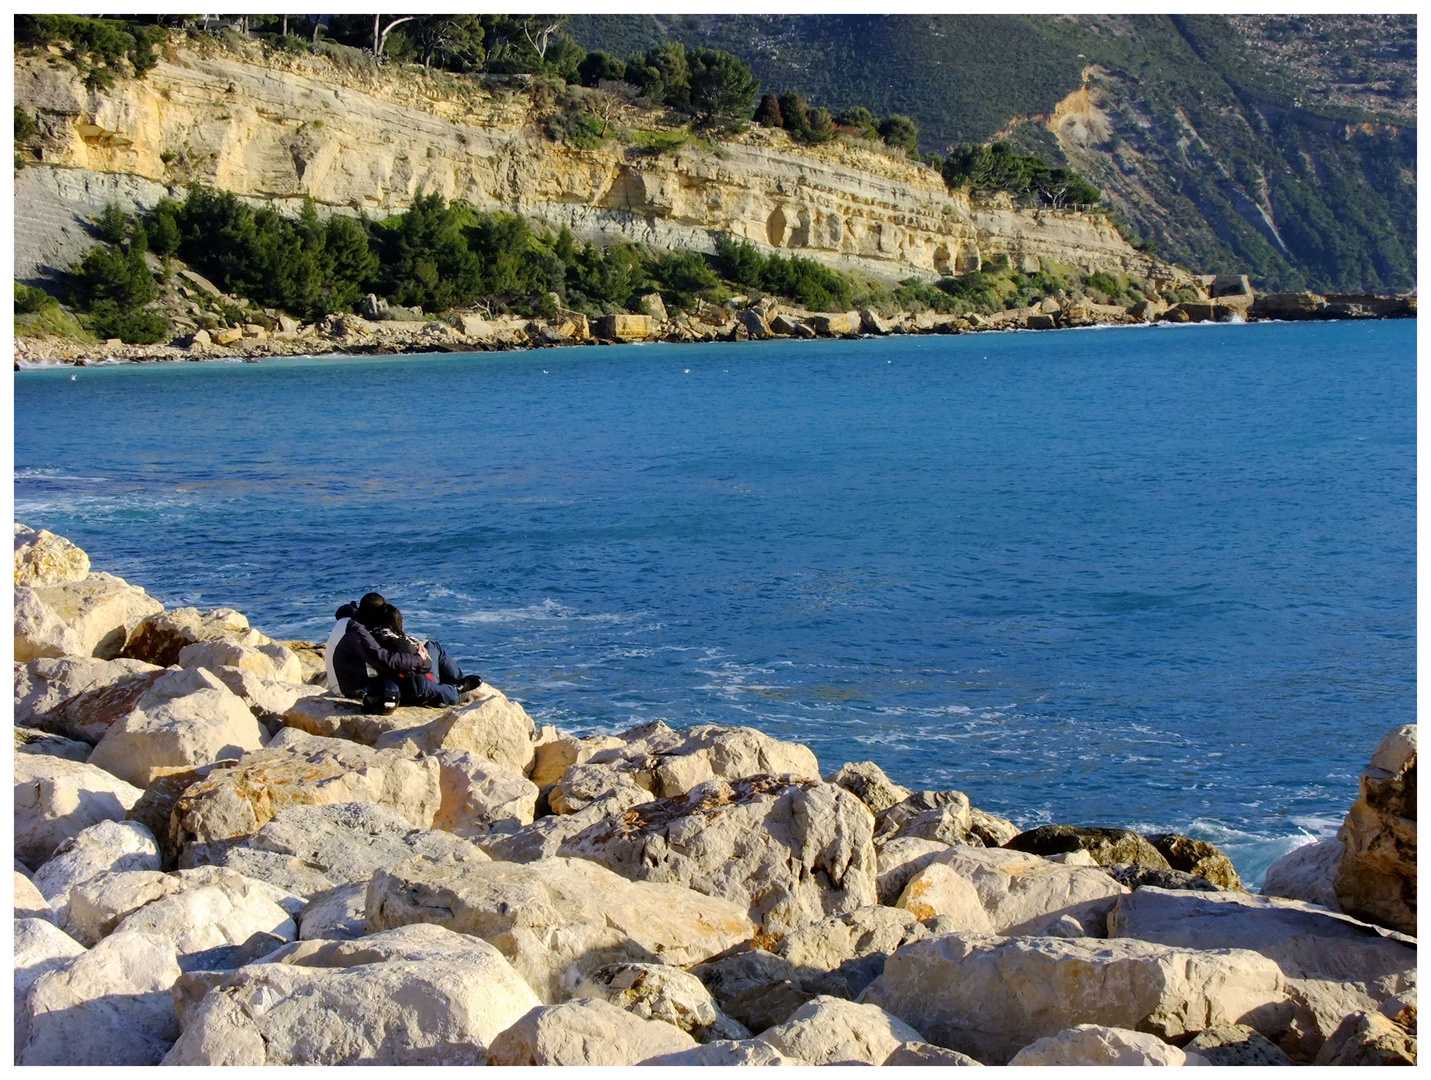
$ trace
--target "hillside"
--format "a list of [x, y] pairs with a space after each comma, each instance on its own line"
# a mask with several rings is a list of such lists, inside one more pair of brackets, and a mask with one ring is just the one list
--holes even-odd
[[1131, 248], [1104, 214], [1016, 209], [1006, 195], [978, 199], [966, 191], [950, 192], [935, 169], [894, 154], [843, 142], [798, 147], [784, 132], [757, 128], [718, 142], [696, 137], [664, 114], [631, 107], [617, 108], [605, 137], [566, 137], [572, 116], [587, 122], [604, 103], [592, 92], [518, 80], [483, 80], [409, 66], [387, 66], [201, 39], [175, 42], [142, 79], [120, 79], [109, 89], [88, 89], [76, 69], [47, 54], [16, 56], [16, 101], [39, 130], [16, 180], [16, 264], [19, 277], [69, 263], [89, 237], [77, 220], [92, 216], [110, 200], [146, 209], [167, 193], [182, 197], [183, 186], [201, 182], [293, 213], [309, 198], [324, 212], [362, 213], [378, 218], [408, 208], [419, 191], [434, 192], [482, 210], [511, 211], [602, 243], [620, 240], [710, 253], [720, 232], [743, 237], [766, 251], [794, 252], [887, 282], [967, 271], [1001, 255], [1032, 273], [1045, 263], [1171, 279], [1179, 275]]
[[668, 37], [730, 50], [751, 65], [767, 90], [795, 90], [834, 109], [863, 104], [878, 113], [904, 112], [918, 121], [924, 150], [1002, 137], [1075, 166], [1096, 182], [1142, 238], [1152, 241], [1163, 256], [1204, 271], [1250, 272], [1263, 287], [1388, 291], [1415, 285], [1415, 19], [1408, 16], [1189, 16], [586, 16], [573, 17], [570, 30], [584, 46], [626, 56]]

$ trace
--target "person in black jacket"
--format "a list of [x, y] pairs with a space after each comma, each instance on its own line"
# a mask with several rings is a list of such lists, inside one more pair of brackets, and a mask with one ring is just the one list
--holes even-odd
[[443, 707], [457, 704], [459, 695], [481, 685], [482, 679], [477, 675], [466, 676], [440, 643], [434, 640], [421, 641], [405, 634], [401, 610], [389, 603], [379, 612], [377, 625], [372, 626], [372, 634], [379, 646], [391, 653], [422, 654], [430, 661], [430, 669], [425, 672], [399, 673], [396, 678], [399, 689], [401, 704], [405, 706]]
[[[413, 704], [456, 705], [457, 694], [481, 684], [478, 676], [463, 677], [441, 647], [435, 643], [440, 660], [446, 660], [448, 670], [438, 675], [449, 675], [456, 669], [455, 685], [428, 678], [434, 667], [428, 647], [420, 644], [413, 648], [385, 634], [385, 643], [374, 636], [374, 629], [389, 631], [392, 623], [385, 598], [376, 593], [368, 593], [356, 604], [346, 604], [334, 614], [339, 621], [347, 619], [347, 624], [333, 646], [331, 654], [331, 670], [338, 691], [347, 697], [361, 700], [366, 712], [392, 712], [406, 696]], [[419, 679], [435, 689], [425, 694], [403, 693], [403, 680], [412, 688]]]

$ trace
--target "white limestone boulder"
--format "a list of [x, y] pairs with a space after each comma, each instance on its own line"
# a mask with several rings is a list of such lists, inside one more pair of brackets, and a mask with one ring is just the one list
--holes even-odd
[[169, 675], [168, 671], [138, 662], [120, 660], [109, 663], [135, 665], [137, 670], [119, 674], [111, 682], [82, 691], [64, 700], [34, 722], [44, 730], [94, 745], [101, 741], [112, 725], [131, 714], [139, 702], [158, 681]]
[[1275, 961], [1287, 977], [1348, 983], [1380, 1000], [1406, 989], [1415, 982], [1416, 951], [1414, 946], [1382, 935], [1376, 928], [1298, 901], [1227, 892], [1209, 893], [1165, 890], [1147, 887], [1120, 897], [1108, 921], [1109, 935], [1192, 949], [1233, 948], [1253, 950]]
[[275, 641], [251, 646], [232, 639], [221, 638], [191, 643], [180, 649], [176, 663], [182, 668], [204, 668], [214, 672], [223, 667], [235, 668], [262, 679], [302, 684], [303, 670], [296, 653]]
[[[723, 1012], [752, 1031], [759, 1032], [785, 1022], [800, 1007], [831, 989], [829, 973], [818, 971], [806, 973], [784, 958], [746, 941], [693, 967], [691, 971], [703, 982]], [[806, 974], [812, 976], [807, 985]]]
[[1416, 783], [1417, 725], [1406, 725], [1385, 735], [1360, 778], [1358, 799], [1352, 806], [1339, 833], [1346, 848], [1334, 885], [1340, 910], [1361, 919], [1413, 936], [1417, 933], [1417, 787]]
[[43, 586], [82, 581], [89, 575], [90, 559], [84, 551], [67, 539], [42, 529], [36, 531], [16, 522], [14, 528], [14, 586]]
[[147, 828], [133, 821], [103, 821], [86, 829], [58, 846], [52, 858], [36, 870], [34, 878], [35, 885], [63, 921], [72, 888], [102, 873], [135, 870], [161, 870], [161, 859], [156, 840]]
[[1188, 1060], [1190, 1055], [1153, 1035], [1126, 1029], [1089, 1024], [1081, 1024], [1053, 1036], [1042, 1038], [1022, 1050], [1008, 1062], [1012, 1066], [1181, 1066], [1206, 1062]]
[[629, 881], [587, 860], [556, 858], [525, 864], [502, 862], [458, 864], [418, 857], [393, 869], [375, 872], [366, 899], [367, 929], [374, 932], [414, 923], [431, 923], [478, 936], [498, 947], [544, 1002], [565, 1001], [585, 977], [604, 965], [628, 961], [686, 965], [700, 961], [750, 937], [756, 928], [738, 906], [673, 885]]
[[1279, 1047], [1254, 1029], [1246, 1025], [1222, 1024], [1202, 1031], [1182, 1047], [1188, 1054], [1196, 1054], [1214, 1066], [1290, 1066], [1294, 1063]]
[[553, 812], [562, 815], [574, 814], [593, 804], [619, 795], [630, 805], [654, 800], [656, 796], [638, 784], [631, 772], [612, 765], [587, 762], [571, 766], [552, 787], [549, 794], [549, 802]]
[[735, 780], [762, 775], [789, 775], [808, 780], [820, 781], [818, 762], [813, 752], [803, 745], [777, 740], [753, 728], [702, 725], [675, 731], [659, 720], [620, 734], [621, 745], [592, 755], [590, 763], [611, 765], [630, 774], [635, 783], [658, 797], [680, 796], [713, 779]]
[[35, 728], [14, 727], [15, 749], [16, 753], [39, 754], [82, 762], [87, 761], [94, 747], [90, 744], [48, 733]]
[[860, 1004], [834, 997], [820, 996], [800, 1007], [786, 1022], [760, 1033], [758, 1039], [768, 1043], [784, 1056], [814, 1065], [853, 1063], [880, 1065], [903, 1043], [924, 1041], [920, 1033], [902, 1021], [874, 1005]]
[[679, 1067], [802, 1066], [805, 1062], [786, 1057], [768, 1043], [755, 1038], [738, 1040], [719, 1040], [689, 1049], [655, 1056], [636, 1063], [642, 1066]]
[[134, 711], [114, 722], [96, 747], [90, 762], [140, 787], [147, 787], [158, 769], [195, 766], [241, 757], [244, 753], [261, 749], [266, 734], [244, 702], [207, 669], [169, 670], [155, 680], [136, 702]]
[[888, 841], [877, 848], [877, 872], [876, 889], [878, 901], [881, 905], [894, 906], [911, 878], [931, 862], [936, 855], [948, 851], [951, 845], [939, 841], [912, 837], [900, 837]]
[[208, 843], [256, 834], [283, 807], [372, 801], [392, 809], [416, 828], [429, 829], [441, 802], [439, 762], [407, 750], [376, 750], [339, 740], [314, 737], [286, 728], [264, 749], [245, 754], [235, 765], [214, 769], [208, 776], [186, 789], [173, 806], [173, 843], [181, 849], [191, 843]]
[[300, 940], [356, 940], [366, 934], [366, 907], [367, 881], [340, 885], [309, 897], [308, 902], [297, 918]]
[[162, 605], [143, 590], [107, 573], [91, 573], [82, 580], [49, 585], [17, 586], [14, 591], [14, 659], [22, 663], [43, 657], [79, 656], [114, 660], [124, 649], [129, 635], [146, 616], [162, 610]]
[[17, 725], [49, 727], [38, 722], [75, 695], [109, 686], [127, 677], [159, 670], [152, 665], [133, 659], [100, 660], [90, 657], [63, 656], [42, 658], [15, 664], [14, 719]]
[[157, 936], [138, 932], [115, 934], [62, 966], [35, 979], [22, 1005], [26, 1034], [24, 1043], [16, 1047], [17, 1065], [88, 1066], [158, 1064], [180, 1032], [170, 990], [180, 973], [173, 944]]
[[474, 694], [471, 702], [447, 711], [423, 726], [390, 731], [375, 742], [377, 748], [413, 747], [428, 755], [444, 750], [471, 753], [525, 777], [532, 769], [535, 759], [535, 724], [520, 704], [512, 701], [494, 687], [484, 683]]
[[91, 946], [111, 934], [123, 919], [146, 905], [178, 891], [184, 885], [180, 877], [155, 870], [100, 873], [71, 888], [63, 927], [65, 931], [86, 946]]
[[883, 1064], [892, 1067], [906, 1066], [932, 1067], [943, 1066], [966, 1067], [979, 1067], [984, 1064], [967, 1055], [925, 1042], [911, 1042], [902, 1044], [893, 1051]]
[[165, 668], [178, 664], [181, 651], [187, 646], [204, 641], [230, 641], [252, 646], [271, 643], [271, 639], [252, 629], [246, 617], [233, 609], [220, 608], [202, 612], [189, 606], [155, 613], [145, 618], [134, 628], [124, 654]]
[[59, 918], [45, 897], [36, 887], [30, 878], [16, 869], [14, 873], [13, 895], [15, 919], [42, 919], [58, 926]]
[[222, 868], [212, 867], [178, 871], [179, 889], [140, 908], [119, 922], [110, 938], [132, 931], [158, 936], [174, 946], [181, 969], [212, 967], [212, 961], [201, 962], [197, 955], [227, 946], [244, 946], [254, 938], [273, 947], [298, 937], [294, 916], [301, 911], [305, 901], [266, 884]]
[[1340, 840], [1332, 839], [1305, 844], [1279, 859], [1267, 869], [1261, 891], [1261, 895], [1300, 900], [1337, 912], [1341, 910], [1336, 898], [1334, 882], [1346, 848]]
[[534, 745], [534, 762], [530, 779], [541, 788], [554, 784], [574, 765], [585, 763], [596, 753], [624, 745], [618, 736], [600, 735], [580, 737], [563, 733], [548, 725], [538, 732]]
[[495, 832], [509, 834], [534, 821], [539, 793], [538, 786], [519, 773], [469, 751], [442, 750], [433, 755], [439, 761], [442, 802], [434, 821], [434, 827], [469, 839], [480, 840]]
[[489, 862], [489, 857], [473, 843], [445, 831], [416, 829], [394, 810], [371, 801], [322, 805], [290, 806], [282, 809], [254, 835], [225, 843], [189, 846], [181, 862], [187, 866], [210, 865], [224, 866], [301, 895], [309, 895], [351, 882], [366, 882], [376, 870], [395, 867], [420, 854], [446, 862]]
[[233, 973], [207, 993], [163, 1063], [180, 1066], [233, 1065], [485, 1065], [493, 1040], [539, 1004], [529, 988], [491, 944], [433, 926], [408, 926], [354, 941], [303, 941]]
[[996, 932], [973, 880], [943, 863], [935, 861], [914, 875], [907, 884], [895, 906], [909, 911], [914, 918], [922, 920], [942, 916], [950, 920], [954, 931], [986, 934]]
[[600, 822], [563, 843], [560, 854], [591, 859], [633, 880], [677, 884], [742, 905], [767, 933], [780, 934], [875, 902], [875, 851], [871, 840], [873, 821], [868, 809], [849, 791], [819, 782], [758, 775], [735, 781], [710, 780], [681, 795], [638, 805], [620, 817]]
[[17, 917], [14, 926], [14, 1043], [16, 1055], [24, 1045], [28, 1034], [28, 1016], [23, 1006], [25, 997], [33, 983], [41, 976], [64, 966], [74, 958], [85, 953], [85, 947], [47, 920]]
[[[219, 666], [208, 669], [234, 694], [239, 697], [256, 717], [268, 723], [278, 723], [302, 702], [323, 697], [324, 688], [309, 683], [265, 677], [239, 667]], [[192, 646], [189, 648], [200, 648], [206, 646]]]
[[853, 999], [882, 972], [887, 956], [908, 942], [928, 937], [930, 930], [912, 913], [903, 909], [879, 906], [866, 906], [841, 915], [832, 916], [788, 934], [774, 947], [775, 953], [795, 967], [803, 984], [836, 996]]
[[495, 859], [525, 863], [556, 856], [566, 841], [638, 804], [652, 801], [650, 795], [642, 789], [633, 786], [618, 788], [610, 795], [571, 814], [550, 814], [512, 832], [489, 832], [486, 837], [478, 841], [485, 851]]
[[664, 964], [636, 963], [619, 963], [601, 967], [583, 979], [576, 989], [573, 997], [604, 1000], [643, 1019], [663, 1021], [689, 1033], [699, 1042], [748, 1038], [750, 1032], [720, 1011], [709, 992], [696, 976], [678, 967]]
[[577, 999], [565, 1003], [537, 1006], [494, 1039], [488, 1054], [488, 1064], [536, 1066], [630, 1066], [655, 1057], [692, 1049], [697, 1045], [691, 1035], [668, 1023], [642, 1019], [603, 1000]]
[[1417, 1057], [1416, 1037], [1378, 1012], [1359, 1012], [1347, 1017], [1323, 1046], [1313, 1063], [1317, 1066], [1415, 1066]]
[[1066, 939], [949, 934], [910, 943], [889, 957], [883, 974], [862, 993], [860, 1001], [877, 1005], [910, 1024], [930, 1041], [991, 1064], [1003, 1064], [1032, 1041], [1084, 1023], [1146, 1031], [1171, 1039], [1221, 1023], [1244, 1023], [1276, 1035], [1286, 1020], [1286, 982], [1276, 964], [1256, 952], [1235, 949], [1189, 950], [1131, 940]]
[[16, 754], [14, 768], [14, 804], [15, 856], [28, 867], [36, 869], [49, 859], [60, 844], [100, 821], [120, 821], [142, 795], [142, 790], [94, 765], [38, 754]]
[[[334, 697], [325, 692], [298, 697], [278, 718], [282, 725], [311, 735], [345, 740], [372, 747], [385, 737], [401, 731], [423, 729], [431, 725], [439, 713], [428, 707], [402, 706], [389, 713], [372, 714], [364, 712], [359, 701]], [[399, 745], [397, 741], [385, 745]]]
[[[1061, 920], [1075, 920], [1082, 929], [1081, 936], [1104, 937], [1106, 918], [1116, 899], [1129, 891], [1100, 869], [1057, 864], [1039, 856], [1016, 851], [956, 845], [934, 855], [914, 879], [929, 883], [921, 898], [910, 898], [924, 917], [948, 914], [960, 922], [975, 918], [967, 909], [967, 898], [937, 866], [945, 867], [974, 886], [995, 934], [1037, 935]], [[940, 910], [935, 901], [940, 898], [951, 906], [949, 911]]]
[[870, 760], [844, 764], [835, 774], [828, 778], [829, 782], [846, 789], [861, 799], [873, 814], [877, 814], [905, 800], [912, 794], [910, 790], [894, 783], [877, 764]]

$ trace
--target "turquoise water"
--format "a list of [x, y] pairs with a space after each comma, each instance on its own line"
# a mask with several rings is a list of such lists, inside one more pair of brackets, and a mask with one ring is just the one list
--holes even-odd
[[1249, 877], [1290, 846], [1333, 830], [1355, 796], [1356, 776], [1383, 731], [1415, 719], [1415, 323], [1389, 323], [1225, 326], [689, 346], [659, 345], [433, 357], [124, 366], [16, 374], [16, 519], [72, 537], [104, 568], [143, 585], [168, 605], [235, 606], [273, 636], [323, 638], [337, 603], [376, 588], [405, 609], [407, 621], [524, 703], [537, 720], [580, 731], [617, 730], [648, 719], [749, 724], [812, 745], [825, 767], [872, 758], [906, 786], [965, 789], [977, 804], [1029, 826], [1045, 821], [1177, 829], [1222, 842]]

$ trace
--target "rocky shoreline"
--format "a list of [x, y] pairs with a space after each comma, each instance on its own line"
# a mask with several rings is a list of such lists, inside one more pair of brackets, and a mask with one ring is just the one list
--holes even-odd
[[[702, 303], [697, 312], [669, 316], [658, 293], [642, 298], [648, 314], [616, 314], [593, 319], [579, 312], [559, 311], [547, 320], [460, 312], [437, 318], [369, 296], [364, 314], [333, 315], [306, 325], [276, 311], [249, 313], [257, 321], [196, 331], [165, 345], [127, 345], [116, 340], [92, 346], [61, 338], [16, 338], [15, 368], [119, 361], [246, 360], [285, 356], [427, 354], [651, 342], [679, 343], [830, 338], [1020, 330], [1050, 330], [1099, 326], [1265, 321], [1312, 321], [1416, 317], [1416, 297], [1324, 296], [1310, 293], [1257, 294], [1243, 277], [1207, 277], [1196, 279], [1203, 299], [1170, 304], [1146, 300], [1128, 307], [1049, 298], [1036, 305], [988, 314], [898, 313], [888, 318], [870, 309], [818, 314], [769, 297], [754, 304], [738, 299], [723, 305]], [[208, 290], [218, 290], [191, 271], [184, 272]]]
[[63, 538], [15, 525], [15, 1063], [25, 1065], [493, 1064], [574, 1065], [1415, 1064], [1415, 725], [1391, 731], [1375, 749], [1338, 840], [1302, 847], [1273, 866], [1260, 896], [1249, 895], [1222, 851], [1186, 836], [1058, 825], [1025, 830], [954, 791], [908, 791], [870, 762], [822, 764], [808, 748], [746, 728], [647, 724], [618, 734], [580, 737], [535, 724], [519, 703], [484, 685], [451, 710], [407, 709], [376, 717], [327, 692], [320, 646], [269, 639], [234, 610], [167, 609], [138, 587], [91, 569], [87, 555]]

